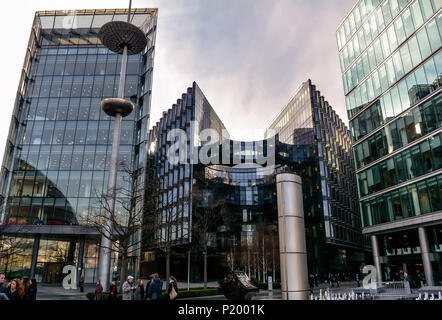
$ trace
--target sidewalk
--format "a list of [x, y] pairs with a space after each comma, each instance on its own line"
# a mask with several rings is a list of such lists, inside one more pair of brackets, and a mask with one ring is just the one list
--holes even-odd
[[95, 292], [95, 285], [89, 284], [85, 284], [84, 292], [80, 292], [80, 289], [74, 290], [65, 290], [60, 283], [55, 285], [51, 284], [39, 284], [37, 291], [37, 300], [87, 300], [86, 296], [87, 292]]
[[[61, 284], [38, 284], [37, 296], [37, 300], [87, 300], [86, 293], [95, 291], [95, 284], [85, 284], [84, 290], [83, 294], [79, 289], [75, 290], [65, 290]], [[208, 282], [207, 285], [208, 288], [215, 288], [219, 286], [218, 282]], [[190, 288], [204, 287], [204, 283], [190, 283]], [[178, 285], [180, 289], [187, 289], [187, 282], [179, 282]], [[163, 289], [165, 290], [168, 283], [165, 281], [163, 281]], [[214, 300], [220, 299], [225, 296], [215, 296]], [[207, 297], [203, 297], [200, 299], [210, 300], [211, 296]], [[148, 280], [143, 280], [144, 285], [146, 286]]]
[[[86, 284], [82, 294], [79, 289], [75, 290], [65, 290], [61, 284], [38, 284], [37, 300], [87, 300], [86, 296], [87, 292], [94, 292], [95, 288], [95, 284]], [[318, 287], [314, 287], [313, 292], [317, 296], [322, 288], [323, 291], [330, 288], [330, 292], [336, 294], [350, 293], [353, 288], [356, 288], [356, 282], [341, 282], [339, 288], [335, 285], [333, 289], [328, 283], [321, 283]], [[274, 289], [272, 293], [267, 290], [260, 290], [259, 292], [252, 300], [281, 300], [281, 289]], [[182, 300], [227, 300], [223, 295], [217, 295], [211, 296], [179, 299]], [[190, 283], [190, 288], [203, 287], [205, 283]], [[209, 288], [218, 287], [218, 282], [208, 282], [207, 287]], [[187, 282], [179, 282], [178, 284], [180, 289], [184, 289], [187, 288]], [[167, 283], [163, 280], [163, 288], [166, 288]], [[148, 282], [144, 279], [143, 281], [145, 285]]]

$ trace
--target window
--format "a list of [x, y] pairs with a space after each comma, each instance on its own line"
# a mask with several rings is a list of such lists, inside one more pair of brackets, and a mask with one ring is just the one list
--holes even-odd
[[431, 48], [428, 39], [426, 31], [426, 29], [424, 28], [417, 33], [417, 39], [419, 44], [420, 50], [421, 55], [423, 59], [427, 57], [431, 54]]
[[430, 212], [431, 212], [431, 208], [430, 201], [426, 184], [425, 180], [424, 182], [418, 183], [417, 185], [419, 200], [420, 205], [421, 209], [421, 214], [426, 214]]
[[403, 20], [403, 22], [405, 29], [406, 36], [408, 37], [415, 31], [413, 21], [411, 16], [410, 7], [408, 7], [402, 14], [401, 16]]
[[421, 54], [420, 53], [418, 44], [416, 36], [413, 36], [408, 42], [408, 46], [412, 62], [413, 66], [414, 67], [418, 65], [422, 60]]

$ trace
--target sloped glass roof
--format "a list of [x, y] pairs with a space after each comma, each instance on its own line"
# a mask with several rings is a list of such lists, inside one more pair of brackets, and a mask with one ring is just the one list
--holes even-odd
[[[39, 19], [41, 28], [44, 29], [98, 29], [106, 23], [112, 21], [127, 21], [128, 9], [97, 9], [95, 10], [79, 10], [57, 11], [39, 11], [35, 14]], [[135, 8], [131, 10], [131, 17], [130, 22], [136, 26], [140, 27], [147, 23], [151, 18], [157, 14], [157, 9], [143, 8]]]

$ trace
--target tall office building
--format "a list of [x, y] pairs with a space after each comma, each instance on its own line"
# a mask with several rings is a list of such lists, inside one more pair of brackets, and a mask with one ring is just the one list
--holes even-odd
[[353, 146], [364, 234], [371, 236], [373, 254], [378, 280], [400, 280], [404, 271], [414, 278], [413, 285], [436, 284], [442, 275], [442, 150], [441, 140], [442, 108], [441, 86], [442, 82], [442, 54], [441, 50], [442, 16], [440, 0], [360, 0], [337, 29], [337, 40]]
[[[96, 282], [98, 249], [100, 235], [91, 220], [99, 214], [103, 207], [100, 199], [107, 185], [113, 126], [113, 120], [102, 111], [100, 106], [102, 99], [117, 96], [121, 61], [121, 56], [110, 51], [101, 44], [97, 34], [102, 26], [109, 21], [127, 21], [128, 10], [120, 9], [61, 11], [44, 11], [36, 12], [28, 45], [14, 109], [1, 172], [1, 234], [20, 243], [20, 249], [17, 254], [0, 256], [0, 270], [6, 272], [7, 277], [35, 276], [39, 282], [60, 282], [63, 276], [62, 269], [65, 264], [77, 264], [87, 283]], [[145, 167], [149, 121], [157, 9], [137, 9], [132, 9], [130, 21], [145, 33], [148, 45], [144, 52], [128, 57], [125, 97], [135, 104], [135, 111], [122, 122], [118, 187], [128, 187], [124, 170], [135, 170]], [[126, 213], [121, 201], [117, 201], [116, 210], [123, 219]], [[136, 272], [136, 255], [129, 268]], [[113, 256], [113, 271], [117, 270], [117, 256]], [[143, 187], [141, 178], [138, 187]], [[122, 196], [117, 189], [117, 198]]]
[[303, 180], [304, 208], [306, 217], [307, 239], [307, 250], [313, 254], [309, 258], [309, 263], [314, 273], [346, 271], [357, 272], [359, 268], [367, 259], [370, 254], [368, 237], [362, 235], [362, 227], [357, 197], [356, 180], [351, 147], [350, 133], [347, 127], [309, 79], [302, 84], [294, 96], [270, 125], [265, 134], [266, 139], [276, 133], [280, 142], [297, 146], [308, 146], [308, 151], [305, 157], [306, 165], [296, 170]]
[[[322, 279], [329, 273], [339, 273], [353, 276], [371, 255], [368, 238], [362, 235], [353, 164], [350, 149], [349, 131], [309, 80], [303, 84], [266, 133], [266, 141], [230, 141], [226, 131], [220, 147], [220, 163], [203, 163], [200, 157], [192, 164], [191, 150], [201, 151], [202, 146], [200, 134], [203, 129], [212, 128], [221, 136], [224, 125], [195, 83], [163, 116], [149, 133], [151, 169], [148, 183], [156, 190], [145, 220], [151, 228], [144, 237], [142, 274], [147, 276], [156, 270], [165, 270], [165, 261], [167, 254], [171, 254], [171, 273], [186, 280], [189, 256], [191, 281], [203, 281], [204, 251], [208, 261], [208, 278], [214, 280], [223, 276], [226, 268], [241, 269], [257, 280], [265, 280], [265, 274], [279, 277], [279, 263], [277, 205], [275, 173], [285, 169], [302, 176], [303, 184], [308, 263], [309, 271]], [[175, 137], [168, 141], [168, 135], [175, 129], [181, 129], [188, 142], [181, 148], [187, 150], [186, 163], [175, 165], [168, 162], [169, 148], [176, 143]], [[268, 162], [261, 167], [255, 160], [257, 156], [272, 157], [272, 146], [275, 168]]]

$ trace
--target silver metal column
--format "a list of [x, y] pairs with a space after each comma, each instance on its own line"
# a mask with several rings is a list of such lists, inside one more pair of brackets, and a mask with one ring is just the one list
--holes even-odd
[[83, 265], [84, 265], [83, 261], [84, 251], [85, 242], [85, 238], [83, 235], [80, 239], [78, 252], [77, 259], [77, 278], [78, 284], [83, 271]]
[[187, 262], [187, 291], [191, 290], [190, 289], [190, 272], [191, 262], [190, 264], [191, 258], [191, 250], [188, 250], [187, 255], [188, 253]]
[[98, 278], [101, 282], [104, 288], [108, 288], [109, 286], [110, 275], [111, 253], [112, 244], [111, 237], [113, 230], [113, 219], [116, 219], [110, 215], [114, 213], [115, 203], [115, 190], [117, 177], [118, 161], [121, 127], [122, 116], [118, 113], [115, 118], [114, 130], [110, 163], [109, 176], [106, 197], [106, 205], [107, 207], [104, 211], [105, 218], [102, 233], [98, 274]]
[[376, 274], [377, 282], [382, 282], [382, 271], [381, 266], [379, 253], [379, 249], [377, 237], [376, 235], [372, 235], [371, 237], [373, 253], [373, 260], [375, 264], [376, 270]]
[[427, 286], [433, 286], [434, 284], [432, 272], [432, 267], [430, 257], [430, 249], [429, 245], [426, 231], [424, 227], [419, 227], [418, 229], [421, 252], [424, 270]]
[[35, 235], [33, 248], [32, 255], [31, 265], [30, 274], [30, 279], [34, 278], [37, 264], [39, 247], [40, 243], [40, 235], [38, 234], [36, 235]]
[[283, 173], [276, 176], [277, 190], [279, 238], [280, 243], [281, 277], [282, 300], [308, 300], [309, 296], [308, 273], [305, 231], [303, 203], [302, 182], [299, 176], [289, 173]]
[[121, 127], [122, 118], [127, 116], [134, 110], [134, 105], [129, 101], [124, 100], [125, 86], [125, 81], [128, 55], [132, 55], [140, 53], [144, 50], [147, 44], [146, 35], [138, 28], [130, 23], [131, 13], [131, 1], [129, 1], [129, 6], [127, 22], [119, 21], [115, 21], [109, 22], [102, 26], [98, 35], [101, 42], [108, 49], [118, 54], [122, 54], [122, 58], [118, 94], [118, 98], [111, 98], [103, 100], [101, 104], [102, 109], [106, 114], [115, 118], [109, 174], [106, 197], [106, 208], [103, 213], [104, 217], [102, 232], [100, 252], [98, 267], [98, 279], [101, 281], [104, 288], [109, 288], [110, 273], [112, 240], [114, 215], [117, 174]]

